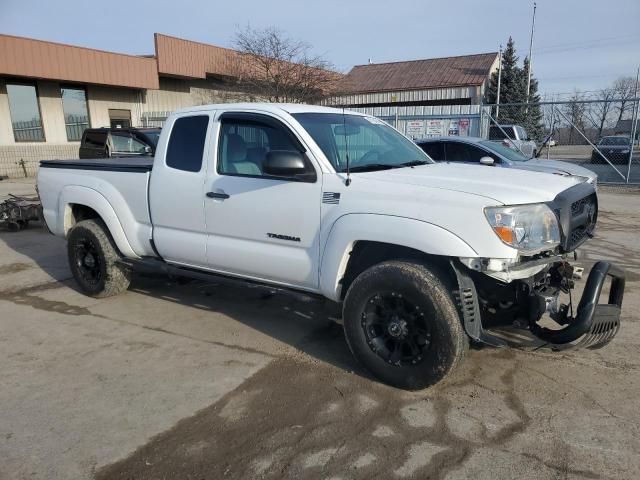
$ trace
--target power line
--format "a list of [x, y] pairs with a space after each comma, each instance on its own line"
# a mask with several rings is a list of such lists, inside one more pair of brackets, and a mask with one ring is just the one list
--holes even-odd
[[560, 53], [571, 51], [592, 50], [630, 44], [640, 43], [640, 39], [634, 39], [634, 40], [599, 42], [591, 42], [580, 45], [562, 47], [558, 47], [534, 50], [535, 55], [540, 55]]
[[593, 39], [586, 41], [562, 43], [555, 44], [543, 45], [537, 49], [541, 51], [557, 48], [561, 48], [588, 45], [595, 43], [611, 41], [616, 40], [633, 38], [635, 39], [640, 38], [640, 35], [636, 33], [631, 33], [633, 34], [617, 35], [618, 36], [602, 37], [597, 39]]

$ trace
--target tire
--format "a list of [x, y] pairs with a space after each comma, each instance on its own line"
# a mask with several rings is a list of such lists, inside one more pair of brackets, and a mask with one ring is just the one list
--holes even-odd
[[418, 390], [435, 384], [451, 373], [462, 361], [469, 347], [469, 341], [463, 329], [459, 314], [449, 291], [437, 275], [426, 266], [406, 261], [387, 261], [371, 267], [356, 278], [351, 285], [346, 295], [343, 306], [343, 315], [345, 334], [350, 349], [357, 360], [371, 373], [383, 382], [396, 387], [409, 390]]
[[67, 246], [69, 265], [72, 273], [81, 290], [87, 295], [98, 298], [113, 296], [126, 291], [130, 283], [130, 271], [117, 263], [121, 257], [107, 228], [101, 220], [93, 219], [78, 222], [69, 233]]

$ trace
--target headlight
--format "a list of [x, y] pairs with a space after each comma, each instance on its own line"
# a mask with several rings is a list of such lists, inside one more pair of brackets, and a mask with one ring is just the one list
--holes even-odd
[[580, 181], [581, 182], [590, 182], [590, 178], [587, 176], [574, 175], [574, 177]]
[[486, 207], [484, 211], [489, 223], [498, 237], [506, 244], [526, 254], [533, 254], [545, 250], [551, 249], [560, 244], [560, 233], [556, 216], [546, 204], [530, 204], [517, 206], [495, 207]]

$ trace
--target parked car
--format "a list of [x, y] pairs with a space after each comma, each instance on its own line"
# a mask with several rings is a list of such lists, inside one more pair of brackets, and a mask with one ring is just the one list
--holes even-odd
[[606, 136], [600, 139], [596, 145], [597, 149], [592, 149], [591, 159], [591, 163], [606, 163], [605, 157], [610, 163], [628, 163], [630, 151], [631, 148], [630, 137], [621, 135], [619, 136]]
[[[181, 110], [170, 115], [160, 136], [155, 159], [145, 158], [41, 161], [37, 182], [46, 222], [51, 232], [67, 239], [70, 269], [81, 290], [93, 297], [111, 296], [127, 290], [132, 270], [208, 279], [220, 274], [318, 295], [341, 305], [346, 340], [354, 356], [379, 379], [397, 387], [418, 390], [446, 377], [462, 360], [471, 340], [492, 345], [506, 345], [491, 329], [521, 321], [545, 343], [557, 346], [574, 343], [595, 348], [607, 344], [618, 332], [625, 274], [610, 262], [597, 262], [589, 275], [578, 308], [560, 304], [558, 295], [573, 288], [574, 268], [570, 263], [576, 249], [591, 237], [596, 225], [598, 202], [594, 186], [576, 178], [512, 169], [492, 169], [433, 161], [409, 139], [375, 117], [320, 106], [253, 103], [209, 105]], [[612, 278], [607, 306], [597, 305], [604, 282]], [[558, 324], [549, 329], [537, 323], [547, 311]]]
[[489, 140], [507, 145], [520, 152], [530, 158], [536, 156], [538, 149], [536, 142], [529, 138], [528, 134], [522, 126], [516, 125], [491, 125], [489, 129]]
[[534, 171], [566, 176], [573, 176], [582, 181], [597, 185], [597, 174], [583, 167], [566, 162], [549, 159], [529, 158], [518, 151], [499, 143], [476, 137], [434, 137], [415, 141], [433, 160], [440, 162], [447, 162], [466, 163]]
[[80, 146], [79, 155], [79, 159], [98, 158], [123, 157], [153, 155], [161, 132], [161, 128], [135, 128], [131, 127], [117, 128], [94, 128], [86, 129], [83, 133]]

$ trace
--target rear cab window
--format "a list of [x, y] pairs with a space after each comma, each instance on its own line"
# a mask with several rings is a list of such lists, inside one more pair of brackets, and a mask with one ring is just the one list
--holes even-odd
[[209, 119], [209, 115], [196, 115], [192, 116], [181, 117], [175, 120], [171, 132], [166, 153], [166, 166], [176, 169], [189, 172], [199, 172], [202, 167], [204, 150]]
[[90, 148], [104, 148], [107, 138], [107, 132], [91, 131], [86, 131], [83, 138], [82, 142], [82, 146]]
[[489, 132], [489, 140], [498, 140], [509, 139], [513, 140], [517, 139], [515, 134], [514, 127], [510, 126], [504, 126], [500, 127], [500, 126], [495, 125], [490, 127]]

